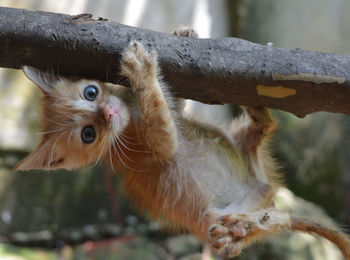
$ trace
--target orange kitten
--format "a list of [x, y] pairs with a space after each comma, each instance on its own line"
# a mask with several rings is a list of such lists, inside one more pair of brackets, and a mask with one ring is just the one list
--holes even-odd
[[146, 211], [154, 218], [163, 217], [178, 228], [185, 228], [205, 240], [209, 241], [214, 250], [224, 256], [236, 256], [251, 241], [285, 230], [302, 230], [308, 232], [314, 232], [326, 237], [336, 243], [346, 257], [350, 257], [349, 241], [341, 232], [330, 230], [313, 223], [292, 217], [288, 213], [275, 210], [271, 199], [279, 185], [276, 180], [274, 163], [266, 148], [265, 137], [273, 131], [274, 125], [267, 110], [262, 108], [246, 108], [244, 115], [234, 121], [225, 132], [214, 126], [201, 124], [182, 117], [182, 112], [176, 109], [175, 102], [168, 93], [166, 85], [159, 79], [156, 53], [146, 51], [140, 43], [132, 42], [124, 53], [121, 63], [122, 74], [130, 79], [132, 90], [119, 85], [105, 84], [90, 80], [71, 81], [64, 78], [58, 78], [31, 67], [24, 67], [24, 73], [41, 88], [44, 95], [42, 112], [43, 134], [40, 143], [29, 156], [17, 165], [17, 170], [41, 169], [51, 170], [59, 168], [71, 169], [93, 164], [103, 159], [110, 163], [113, 170], [125, 173], [124, 187], [127, 194], [135, 203], [142, 212]]

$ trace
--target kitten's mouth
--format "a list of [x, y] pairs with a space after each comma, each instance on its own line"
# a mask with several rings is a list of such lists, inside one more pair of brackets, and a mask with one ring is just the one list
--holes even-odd
[[113, 96], [109, 96], [109, 97], [101, 107], [100, 107], [99, 111], [99, 115], [100, 119], [105, 125], [109, 130], [111, 133], [116, 134], [120, 133], [127, 125], [129, 121], [129, 113], [125, 106], [117, 97]]
[[105, 106], [103, 109], [103, 116], [102, 114], [105, 123], [108, 125], [113, 132], [119, 131], [118, 130], [120, 126], [120, 118], [121, 114], [120, 107], [109, 103], [105, 105]]
[[107, 104], [104, 108], [103, 112], [104, 116], [104, 118], [107, 122], [112, 120], [114, 117], [119, 116], [119, 109], [117, 107], [113, 107], [111, 104]]

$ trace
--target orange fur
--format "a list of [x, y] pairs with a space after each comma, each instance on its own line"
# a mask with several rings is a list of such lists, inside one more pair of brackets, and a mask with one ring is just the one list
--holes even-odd
[[[234, 256], [239, 254], [242, 249], [254, 240], [285, 230], [306, 230], [311, 225], [305, 222], [303, 228], [290, 221], [290, 214], [273, 209], [272, 197], [280, 183], [276, 177], [277, 168], [266, 146], [266, 140], [276, 126], [265, 108], [247, 108], [243, 116], [233, 121], [230, 128], [223, 131], [215, 127], [184, 118], [175, 110], [176, 104], [168, 93], [166, 86], [159, 78], [156, 52], [147, 52], [141, 44], [133, 42], [124, 53], [121, 64], [121, 72], [130, 79], [132, 90], [119, 85], [110, 85], [88, 80], [71, 81], [53, 76], [33, 68], [25, 67], [23, 72], [41, 88], [44, 94], [42, 111], [43, 133], [41, 141], [37, 147], [29, 156], [17, 165], [17, 170], [40, 169], [75, 168], [98, 162], [101, 158], [110, 163], [112, 170], [124, 173], [124, 188], [127, 195], [142, 212], [146, 212], [155, 219], [163, 217], [174, 227], [188, 230], [205, 240], [209, 240], [212, 247], [219, 253], [225, 256]], [[90, 142], [85, 142], [82, 134], [87, 125], [94, 130], [94, 139]], [[93, 100], [89, 100], [84, 96], [88, 86], [93, 86], [97, 92]], [[343, 241], [343, 247], [349, 244], [344, 235], [337, 235], [333, 242]], [[177, 35], [194, 35], [189, 32], [177, 31]]]

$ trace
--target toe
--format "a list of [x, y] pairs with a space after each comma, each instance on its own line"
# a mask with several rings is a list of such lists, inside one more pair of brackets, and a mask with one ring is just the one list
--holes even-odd
[[221, 238], [215, 241], [212, 245], [213, 248], [217, 250], [219, 250], [227, 246], [230, 241], [231, 243], [231, 239], [228, 237], [225, 237]]
[[228, 229], [227, 228], [220, 225], [214, 225], [209, 231], [210, 236], [213, 237], [218, 237], [224, 235], [228, 233]]
[[247, 235], [247, 230], [243, 222], [239, 221], [233, 225], [232, 226], [230, 229], [230, 234], [235, 238], [241, 239]]

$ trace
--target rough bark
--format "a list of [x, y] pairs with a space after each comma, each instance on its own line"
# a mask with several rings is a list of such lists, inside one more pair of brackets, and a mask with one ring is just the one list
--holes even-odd
[[315, 52], [298, 49], [283, 49], [268, 45], [261, 45], [235, 38], [213, 39], [190, 39], [123, 25], [101, 19], [92, 19], [90, 14], [75, 16], [53, 13], [30, 11], [0, 7], [0, 67], [19, 68], [23, 65], [31, 65], [44, 70], [53, 70], [66, 75], [86, 77], [114, 83], [120, 81], [119, 70], [120, 55], [131, 40], [139, 41], [149, 49], [155, 49], [158, 53], [160, 63], [165, 81], [169, 83], [176, 96], [192, 99], [206, 103], [229, 103], [254, 106], [264, 106], [285, 110], [301, 117], [316, 111], [325, 111], [350, 114], [350, 57], [345, 55]]

